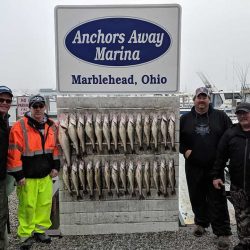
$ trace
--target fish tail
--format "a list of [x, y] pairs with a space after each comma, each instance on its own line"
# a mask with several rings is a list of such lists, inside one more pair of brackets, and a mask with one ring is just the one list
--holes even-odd
[[82, 198], [82, 197], [79, 193], [77, 196], [77, 200], [83, 199]]
[[142, 195], [144, 194], [140, 194], [139, 196], [139, 200], [144, 200], [146, 198]]

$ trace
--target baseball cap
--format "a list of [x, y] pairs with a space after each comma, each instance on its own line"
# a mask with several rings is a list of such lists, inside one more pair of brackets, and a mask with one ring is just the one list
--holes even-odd
[[197, 88], [195, 92], [195, 96], [197, 96], [201, 94], [206, 94], [204, 95], [210, 96], [209, 90], [205, 87], [200, 87], [198, 88]]
[[245, 102], [241, 102], [236, 108], [235, 114], [236, 112], [236, 115], [239, 111], [250, 112], [250, 103]]
[[44, 103], [45, 105], [45, 100], [43, 96], [39, 95], [33, 95], [35, 96], [31, 96], [29, 100], [29, 109], [31, 107], [36, 103]]
[[12, 98], [13, 96], [11, 89], [7, 87], [2, 85], [1, 87], [0, 85], [0, 93], [8, 93]]

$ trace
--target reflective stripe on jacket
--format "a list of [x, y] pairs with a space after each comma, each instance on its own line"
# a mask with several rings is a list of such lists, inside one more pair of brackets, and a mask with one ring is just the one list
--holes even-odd
[[8, 156], [7, 167], [7, 171], [15, 177], [17, 181], [24, 177], [29, 178], [42, 178], [49, 174], [52, 169], [57, 169], [58, 171], [60, 166], [59, 157], [59, 151], [57, 145], [57, 130], [55, 125], [53, 121], [49, 119], [47, 121], [44, 125], [44, 131], [43, 135], [37, 127], [37, 122], [30, 117], [26, 116], [14, 124], [10, 132], [9, 143]]

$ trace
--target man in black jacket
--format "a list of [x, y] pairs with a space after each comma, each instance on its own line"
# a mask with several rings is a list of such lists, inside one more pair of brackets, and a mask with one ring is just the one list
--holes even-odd
[[7, 249], [6, 242], [7, 242], [6, 233], [6, 226], [8, 215], [7, 193], [6, 192], [6, 170], [7, 158], [8, 146], [9, 130], [8, 119], [9, 117], [8, 112], [10, 108], [12, 100], [13, 95], [12, 92], [8, 87], [4, 86], [0, 86], [0, 250]]
[[[194, 216], [194, 220], [196, 225], [193, 234], [198, 237], [202, 236], [205, 232], [205, 229], [211, 224], [213, 233], [218, 236], [218, 249], [229, 249], [229, 241], [228, 237], [231, 233], [230, 222], [226, 198], [222, 190], [216, 190], [213, 186], [210, 172], [215, 161], [217, 145], [225, 130], [229, 128], [232, 123], [228, 116], [222, 111], [213, 109], [210, 103], [210, 97], [208, 89], [204, 87], [201, 87], [196, 90], [194, 98], [194, 106], [190, 112], [181, 116], [180, 121], [180, 152], [184, 155], [186, 176], [190, 200]], [[221, 178], [224, 179], [223, 170], [220, 173]]]
[[235, 215], [237, 223], [237, 230], [240, 241], [238, 245], [233, 249], [238, 250], [250, 250], [250, 156], [250, 103], [240, 103], [236, 108], [236, 113], [239, 123], [228, 129], [222, 137], [218, 145], [216, 161], [215, 162], [212, 173], [214, 187], [219, 191], [224, 184], [219, 173], [224, 170], [225, 163], [230, 159], [229, 169], [231, 182], [230, 192], [231, 190], [231, 197], [235, 210]]

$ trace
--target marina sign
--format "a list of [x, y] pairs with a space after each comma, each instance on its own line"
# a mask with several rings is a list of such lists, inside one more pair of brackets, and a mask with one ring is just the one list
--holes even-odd
[[114, 5], [112, 6], [56, 6], [55, 11], [57, 85], [58, 92], [65, 93], [149, 93], [158, 93], [175, 92], [179, 90], [180, 12], [180, 5]]

